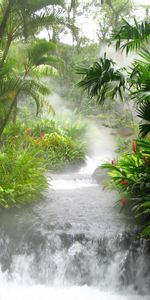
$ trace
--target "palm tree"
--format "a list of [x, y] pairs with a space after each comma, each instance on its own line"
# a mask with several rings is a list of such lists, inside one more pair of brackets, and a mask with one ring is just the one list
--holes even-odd
[[[39, 1], [31, 0], [26, 1], [20, 0], [10, 0], [6, 1], [3, 0], [0, 9], [0, 38], [1, 46], [3, 49], [3, 55], [2, 59], [0, 63], [0, 67], [2, 66], [7, 56], [12, 42], [17, 39], [24, 39], [27, 41], [28, 38], [32, 36], [33, 37], [47, 25], [57, 24], [62, 23], [62, 18], [59, 13], [54, 14], [51, 8], [54, 4], [62, 6], [64, 1], [58, 0], [54, 1], [50, 0], [37, 0]], [[49, 6], [46, 12], [47, 13], [43, 12], [45, 8], [48, 4]], [[43, 9], [42, 12], [38, 11]]]
[[[42, 102], [45, 101], [45, 96], [49, 93], [49, 89], [47, 87], [41, 80], [42, 76], [58, 76], [58, 66], [63, 65], [63, 63], [61, 59], [55, 55], [56, 51], [56, 46], [51, 42], [39, 41], [35, 38], [35, 34], [39, 32], [46, 24], [50, 24], [62, 22], [62, 18], [58, 15], [55, 15], [50, 8], [54, 5], [58, 5], [62, 7], [64, 4], [62, 0], [26, 0], [28, 1], [20, 0], [2, 0], [0, 8], [0, 40], [1, 44], [0, 57], [0, 87], [1, 91], [0, 96], [0, 104], [3, 109], [5, 107], [2, 120], [0, 127], [0, 135], [1, 135], [10, 118], [13, 111], [16, 119], [17, 103], [19, 98], [23, 95], [25, 95], [34, 99], [36, 103], [38, 112]], [[23, 51], [17, 53], [18, 56], [15, 62], [13, 50], [18, 47], [21, 41], [23, 41]], [[45, 8], [46, 5], [48, 8], [46, 14], [42, 12], [41, 14], [39, 10]], [[31, 40], [35, 40], [32, 43]], [[18, 59], [20, 62], [18, 65]]]
[[131, 74], [130, 76], [130, 80], [131, 84], [134, 88], [134, 90], [131, 95], [133, 99], [137, 102], [137, 112], [138, 116], [142, 121], [140, 125], [140, 133], [141, 137], [145, 137], [150, 131], [150, 123], [149, 125], [150, 119], [150, 54], [149, 50], [145, 48], [146, 49], [141, 49], [139, 52], [139, 59], [136, 59], [133, 65]]
[[146, 22], [146, 21], [139, 24], [134, 19], [134, 25], [130, 25], [127, 21], [124, 20], [125, 24], [121, 28], [119, 32], [115, 32], [112, 36], [113, 40], [116, 40], [116, 49], [120, 49], [123, 51], [125, 50], [127, 54], [132, 51], [138, 51], [139, 58], [135, 60], [132, 69], [129, 80], [132, 87], [131, 92], [131, 98], [137, 102], [137, 113], [138, 117], [142, 119], [140, 126], [139, 125], [140, 133], [141, 137], [145, 137], [150, 131], [150, 53], [147, 45], [150, 39], [150, 23]]
[[[55, 49], [55, 44], [43, 40], [37, 41], [39, 40], [32, 42], [25, 49], [25, 45], [23, 48], [24, 56], [22, 56], [21, 48], [19, 48], [20, 54], [20, 68], [17, 67], [19, 58], [17, 54], [17, 61], [14, 60], [12, 66], [11, 54], [7, 61], [4, 65], [0, 74], [0, 103], [2, 107], [4, 102], [10, 103], [9, 107], [8, 107], [1, 123], [0, 130], [0, 135], [2, 134], [4, 129], [6, 126], [13, 111], [16, 113], [16, 109], [18, 100], [21, 96], [25, 95], [34, 100], [36, 104], [38, 113], [42, 104], [45, 100], [45, 96], [46, 96], [51, 92], [42, 80], [41, 76], [57, 76], [58, 74], [57, 68], [53, 66], [62, 63], [60, 58], [52, 54]], [[13, 54], [14, 52], [12, 50], [12, 55], [14, 58]]]
[[128, 91], [129, 98], [134, 99], [136, 104], [138, 117], [142, 118], [142, 121], [139, 127], [140, 129], [140, 136], [145, 137], [150, 131], [150, 64], [150, 52], [146, 46], [150, 38], [150, 24], [146, 22], [139, 24], [134, 19], [134, 25], [130, 25], [126, 20], [125, 23], [118, 32], [116, 31], [112, 34], [112, 39], [116, 41], [116, 49], [126, 50], [126, 55], [131, 51], [137, 51], [139, 56], [134, 62], [130, 72], [126, 70], [126, 75], [127, 81], [124, 77], [121, 70], [114, 70], [113, 66], [113, 62], [105, 57], [100, 59], [100, 62], [95, 62], [92, 67], [88, 68], [80, 68], [76, 71], [85, 77], [77, 85], [85, 90], [87, 90], [88, 94], [91, 98], [96, 96], [98, 103], [103, 103], [108, 97], [114, 98], [118, 92], [122, 99], [124, 90]]

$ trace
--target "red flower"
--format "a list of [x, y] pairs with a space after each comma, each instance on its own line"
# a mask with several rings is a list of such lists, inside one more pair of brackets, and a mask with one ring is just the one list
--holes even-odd
[[127, 180], [122, 180], [120, 183], [124, 185], [128, 185], [129, 183], [129, 181]]
[[136, 142], [133, 142], [132, 145], [132, 150], [135, 154], [137, 149]]
[[124, 197], [121, 201], [123, 205], [127, 205], [128, 204], [128, 200], [125, 198]]
[[115, 165], [115, 161], [114, 158], [111, 162], [112, 165]]

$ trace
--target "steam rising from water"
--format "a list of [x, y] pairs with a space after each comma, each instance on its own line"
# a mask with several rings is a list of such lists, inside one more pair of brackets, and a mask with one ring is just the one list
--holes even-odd
[[67, 106], [65, 103], [65, 102], [61, 97], [61, 96], [55, 93], [54, 93], [50, 96], [49, 97], [49, 102], [52, 106], [53, 107], [56, 114], [56, 118], [63, 118], [65, 121], [65, 117], [66, 118], [70, 119], [72, 117], [73, 113]]
[[92, 174], [97, 167], [106, 161], [110, 161], [115, 155], [115, 151], [116, 147], [114, 137], [109, 133], [111, 133], [111, 129], [96, 125], [94, 122], [89, 122], [88, 130], [87, 130], [85, 138], [87, 141], [88, 147], [86, 161], [86, 167], [82, 168], [81, 167], [80, 173], [83, 174]]
[[130, 66], [133, 62], [134, 60], [137, 56], [137, 54], [132, 54], [126, 55], [125, 50], [124, 52], [118, 51], [116, 51], [115, 46], [116, 45], [112, 45], [110, 46], [106, 45], [104, 46], [103, 46], [100, 52], [100, 57], [104, 55], [104, 53], [106, 53], [108, 58], [113, 60], [116, 63], [115, 68], [121, 68]]

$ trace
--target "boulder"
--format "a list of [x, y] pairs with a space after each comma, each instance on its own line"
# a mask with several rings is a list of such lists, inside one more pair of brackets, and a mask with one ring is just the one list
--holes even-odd
[[92, 175], [92, 176], [97, 182], [101, 184], [110, 177], [108, 175], [107, 173], [107, 170], [103, 169], [99, 167], [97, 167]]

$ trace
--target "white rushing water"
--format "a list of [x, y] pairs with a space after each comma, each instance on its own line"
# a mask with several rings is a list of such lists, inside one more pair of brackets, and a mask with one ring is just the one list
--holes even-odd
[[149, 297], [145, 297], [126, 293], [124, 294], [117, 294], [110, 291], [106, 292], [107, 291], [101, 291], [95, 288], [90, 287], [86, 286], [80, 287], [74, 286], [65, 288], [55, 287], [48, 287], [39, 285], [28, 287], [30, 286], [22, 286], [24, 287], [19, 286], [14, 283], [14, 284], [7, 285], [3, 285], [0, 291], [0, 299], [3, 300], [9, 299], [14, 300], [49, 300], [49, 299], [56, 300], [92, 300], [109, 300], [107, 299], [114, 300], [144, 300], [142, 299], [148, 300], [150, 299]]
[[[0, 300], [121, 300], [149, 300], [150, 280], [149, 271], [150, 267], [147, 243], [136, 239], [136, 233], [129, 233], [133, 230], [134, 224], [129, 228], [119, 211], [115, 206], [116, 194], [111, 194], [103, 190], [103, 187], [96, 182], [91, 176], [96, 167], [106, 158], [111, 158], [111, 152], [108, 141], [109, 134], [105, 136], [105, 141], [103, 146], [102, 136], [97, 133], [96, 139], [99, 137], [100, 142], [92, 157], [88, 156], [86, 161], [86, 165], [77, 172], [50, 175], [54, 179], [50, 181], [50, 187], [47, 193], [45, 201], [41, 201], [32, 207], [24, 208], [17, 210], [2, 212], [0, 220]], [[92, 151], [92, 146], [89, 151], [89, 156]], [[99, 151], [102, 155], [98, 156]], [[93, 138], [93, 145], [95, 146]]]

